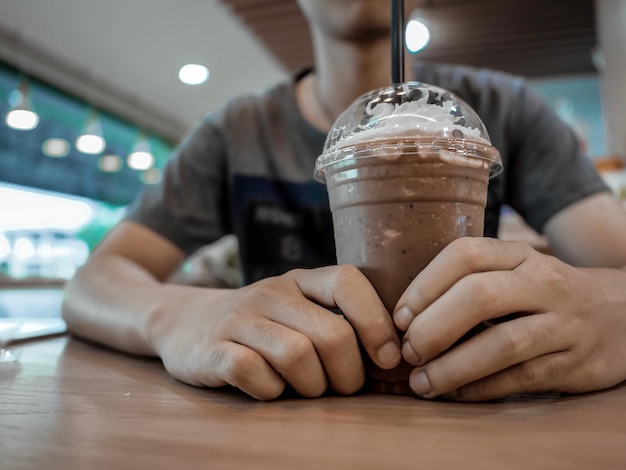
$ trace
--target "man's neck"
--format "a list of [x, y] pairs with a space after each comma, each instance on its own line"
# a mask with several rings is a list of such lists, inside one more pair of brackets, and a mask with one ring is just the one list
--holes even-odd
[[374, 42], [358, 44], [340, 41], [319, 34], [315, 39], [316, 78], [320, 92], [330, 107], [337, 115], [356, 98], [364, 93], [376, 88], [389, 84], [390, 76], [390, 47], [388, 38], [383, 38]]
[[315, 55], [315, 73], [302, 80], [296, 91], [299, 108], [306, 119], [314, 126], [323, 131], [328, 131], [336, 117], [357, 97], [373, 89], [388, 85], [390, 78], [390, 47], [388, 37], [366, 43], [357, 43], [342, 41], [314, 32], [313, 36]]

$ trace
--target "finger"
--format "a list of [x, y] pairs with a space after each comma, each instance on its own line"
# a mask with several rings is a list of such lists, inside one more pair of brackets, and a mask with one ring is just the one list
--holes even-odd
[[333, 389], [340, 394], [352, 394], [359, 390], [363, 385], [365, 378], [365, 372], [357, 339], [354, 329], [345, 319], [302, 297], [301, 301], [296, 301], [285, 308], [277, 309], [268, 312], [269, 319], [305, 336], [312, 344]]
[[348, 265], [342, 265], [308, 270], [291, 271], [302, 293], [308, 298], [328, 308], [338, 307], [355, 330], [364, 348], [375, 363], [383, 369], [390, 369], [399, 364], [401, 357], [399, 339], [391, 317], [371, 284], [358, 268]]
[[256, 352], [242, 345], [232, 342], [222, 341], [215, 344], [209, 354], [203, 355], [201, 361], [195, 366], [199, 369], [194, 374], [202, 384], [211, 387], [219, 387], [227, 384], [238, 388], [249, 395], [260, 400], [272, 400], [281, 395], [285, 387], [285, 380]]
[[413, 319], [460, 280], [473, 273], [512, 270], [521, 264], [532, 252], [532, 248], [522, 243], [506, 242], [494, 239], [478, 237], [466, 237], [455, 240], [451, 243], [421, 271], [405, 291], [395, 307], [393, 316], [395, 324], [401, 331], [406, 331]]
[[321, 362], [311, 341], [303, 334], [280, 324], [266, 319], [260, 319], [237, 330], [231, 339], [259, 353], [300, 395], [307, 397], [318, 397], [326, 390], [328, 383]]
[[514, 366], [498, 373], [467, 385], [446, 396], [446, 398], [458, 401], [471, 402], [487, 401], [506, 397], [510, 395], [545, 392], [565, 392], [572, 387], [571, 384], [575, 379], [573, 371], [577, 366], [573, 353], [563, 352], [556, 352], [541, 356]]
[[485, 378], [516, 365], [550, 353], [565, 351], [574, 346], [560, 316], [554, 313], [523, 317], [491, 327], [424, 366], [411, 372], [410, 381], [411, 389], [417, 394], [425, 398], [433, 398], [456, 390], [468, 384]]
[[[458, 282], [414, 319], [404, 336], [403, 355], [406, 361], [413, 365], [424, 364], [445, 351], [479, 323], [507, 315], [513, 312], [541, 312], [541, 297], [539, 288], [534, 279], [516, 271], [496, 271], [468, 275]], [[531, 291], [536, 295], [528, 295]]]

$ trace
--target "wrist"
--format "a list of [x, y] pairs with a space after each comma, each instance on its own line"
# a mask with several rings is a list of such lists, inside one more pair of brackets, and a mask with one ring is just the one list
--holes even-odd
[[154, 355], [161, 357], [162, 344], [173, 334], [177, 326], [184, 318], [207, 309], [208, 306], [214, 305], [215, 297], [231, 290], [227, 289], [219, 289], [185, 286], [170, 284], [160, 284], [153, 296], [155, 300], [147, 310], [140, 329], [142, 340]]

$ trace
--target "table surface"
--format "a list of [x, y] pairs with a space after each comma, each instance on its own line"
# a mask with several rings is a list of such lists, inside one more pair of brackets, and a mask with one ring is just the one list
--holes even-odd
[[626, 469], [626, 386], [599, 393], [572, 397], [549, 395], [513, 399], [503, 402], [483, 404], [463, 404], [423, 401], [415, 398], [367, 394], [350, 397], [329, 396], [316, 399], [281, 399], [271, 402], [257, 402], [232, 389], [207, 390], [191, 387], [169, 378], [159, 361], [126, 356], [79, 340], [63, 337], [19, 346], [20, 360], [15, 363], [0, 363], [0, 468], [5, 469], [141, 469], [145, 468], [292, 469], [370, 469], [393, 468], [449, 469]]

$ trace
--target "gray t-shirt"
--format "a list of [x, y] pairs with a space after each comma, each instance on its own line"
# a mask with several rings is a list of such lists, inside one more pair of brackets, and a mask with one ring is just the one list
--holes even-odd
[[[295, 97], [296, 78], [258, 94], [235, 99], [219, 111], [208, 115], [184, 141], [168, 164], [161, 184], [145, 190], [131, 207], [127, 218], [145, 225], [168, 239], [188, 254], [228, 233], [236, 233], [239, 239], [244, 277], [247, 282], [283, 273], [296, 267], [316, 267], [335, 263], [332, 223], [325, 186], [313, 179], [314, 161], [321, 152], [326, 136], [311, 126], [299, 112]], [[532, 92], [522, 79], [490, 71], [462, 67], [419, 63], [414, 66], [414, 79], [448, 89], [462, 98], [475, 109], [487, 128], [493, 145], [501, 152], [505, 172], [490, 181], [488, 200], [485, 216], [485, 236], [496, 237], [502, 204], [507, 204], [520, 213], [532, 227], [541, 232], [545, 223], [559, 211], [584, 197], [607, 189], [588, 158], [581, 153], [576, 136], [540, 98]]]

